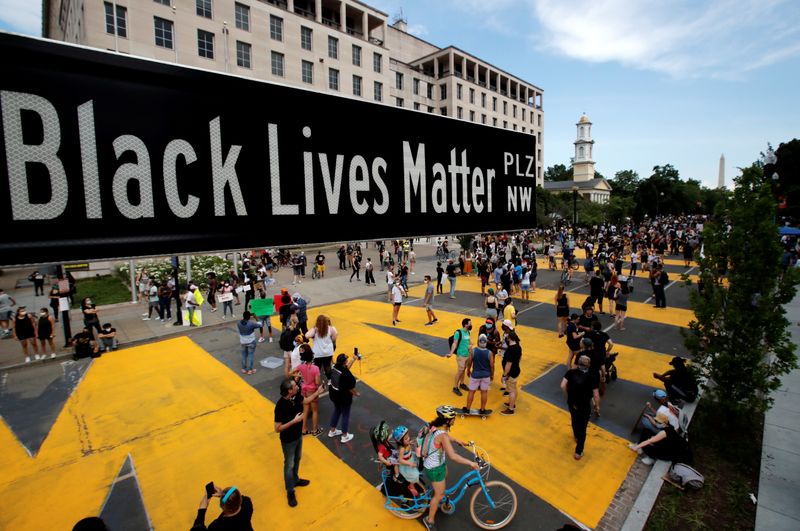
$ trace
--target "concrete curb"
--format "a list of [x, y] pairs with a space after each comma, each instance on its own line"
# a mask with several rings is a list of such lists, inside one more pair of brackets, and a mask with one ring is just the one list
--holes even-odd
[[[671, 463], [659, 460], [654, 463], [649, 474], [636, 499], [621, 529], [623, 531], [641, 531], [645, 526], [663, 484], [663, 477], [670, 467]], [[701, 398], [702, 391], [693, 403], [685, 404], [682, 409], [689, 419], [689, 426], [691, 426], [691, 421]]]

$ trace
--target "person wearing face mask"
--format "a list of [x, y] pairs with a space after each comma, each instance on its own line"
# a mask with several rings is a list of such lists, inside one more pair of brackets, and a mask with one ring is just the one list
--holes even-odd
[[485, 335], [487, 339], [487, 343], [486, 348], [492, 353], [491, 376], [493, 380], [494, 374], [495, 357], [498, 353], [498, 350], [501, 343], [501, 338], [494, 319], [489, 317], [479, 329], [479, 335]]
[[33, 347], [36, 360], [40, 359], [38, 347], [36, 343], [36, 325], [33, 317], [27, 311], [26, 306], [19, 306], [14, 317], [13, 328], [13, 337], [20, 341], [25, 359], [28, 364], [31, 360], [28, 349], [29, 345]]
[[562, 379], [560, 387], [567, 397], [567, 404], [571, 419], [573, 433], [576, 443], [574, 459], [579, 461], [583, 455], [587, 428], [592, 408], [592, 399], [599, 405], [599, 380], [597, 376], [589, 371], [590, 363], [590, 356], [580, 355], [576, 368], [568, 370]]
[[429, 321], [424, 326], [431, 326], [438, 321], [433, 311], [433, 303], [435, 296], [435, 289], [432, 282], [432, 277], [429, 275], [425, 275], [424, 281], [426, 288], [423, 303]]
[[98, 334], [101, 332], [99, 317], [96, 307], [91, 298], [87, 297], [81, 301], [81, 309], [83, 314], [84, 324], [90, 331], [94, 328]]
[[223, 314], [222, 318], [225, 319], [230, 312], [231, 318], [236, 318], [233, 310], [234, 286], [228, 281], [224, 281], [219, 291], [218, 299], [223, 305]]
[[55, 358], [55, 354], [56, 350], [54, 342], [55, 328], [55, 322], [48, 309], [46, 307], [40, 309], [37, 330], [37, 338], [42, 351], [42, 357], [45, 357], [47, 349], [47, 345], [49, 345], [51, 353], [51, 358]]
[[450, 351], [447, 355], [448, 358], [455, 354], [457, 363], [457, 369], [454, 380], [453, 393], [459, 396], [463, 396], [462, 389], [468, 391], [469, 389], [464, 383], [467, 361], [468, 360], [473, 348], [470, 343], [470, 332], [472, 328], [471, 319], [465, 317], [462, 321], [462, 327], [454, 332]]
[[392, 286], [391, 295], [393, 304], [392, 317], [392, 322], [394, 326], [399, 321], [399, 312], [403, 301], [403, 297], [407, 294], [406, 293], [401, 284], [400, 279], [396, 279], [393, 288]]

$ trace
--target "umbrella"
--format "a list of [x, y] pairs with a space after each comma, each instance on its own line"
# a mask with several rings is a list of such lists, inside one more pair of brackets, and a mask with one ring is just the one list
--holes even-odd
[[785, 227], [779, 227], [779, 234], [782, 235], [796, 236], [800, 235], [800, 228], [790, 227], [783, 226]]

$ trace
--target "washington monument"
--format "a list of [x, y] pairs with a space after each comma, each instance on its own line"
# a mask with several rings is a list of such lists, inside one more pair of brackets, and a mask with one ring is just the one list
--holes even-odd
[[719, 189], [725, 189], [725, 161], [724, 154], [721, 154], [719, 163], [718, 186]]

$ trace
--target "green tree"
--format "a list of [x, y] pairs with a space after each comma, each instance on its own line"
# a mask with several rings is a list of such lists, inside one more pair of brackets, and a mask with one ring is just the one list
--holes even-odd
[[567, 181], [573, 179], [573, 169], [570, 165], [569, 169], [564, 164], [557, 164], [547, 168], [544, 175], [544, 180], [549, 182], [558, 181]]
[[783, 275], [781, 265], [782, 250], [773, 213], [777, 210], [770, 183], [764, 179], [761, 167], [753, 163], [739, 178], [731, 200], [719, 204], [714, 221], [707, 223], [703, 231], [704, 255], [699, 260], [704, 287], [703, 293], [691, 293], [691, 306], [695, 314], [685, 341], [686, 346], [693, 356], [693, 369], [708, 378], [707, 393], [734, 418], [765, 411], [773, 401], [769, 395], [780, 387], [780, 376], [798, 366], [783, 306], [794, 298], [798, 281], [796, 270], [791, 268]]
[[617, 172], [610, 182], [613, 189], [612, 196], [632, 197], [635, 193], [640, 181], [638, 173], [633, 170], [623, 170]]
[[613, 191], [608, 203], [604, 205], [605, 215], [606, 219], [612, 223], [621, 223], [633, 215], [636, 205], [633, 197], [619, 196]]

